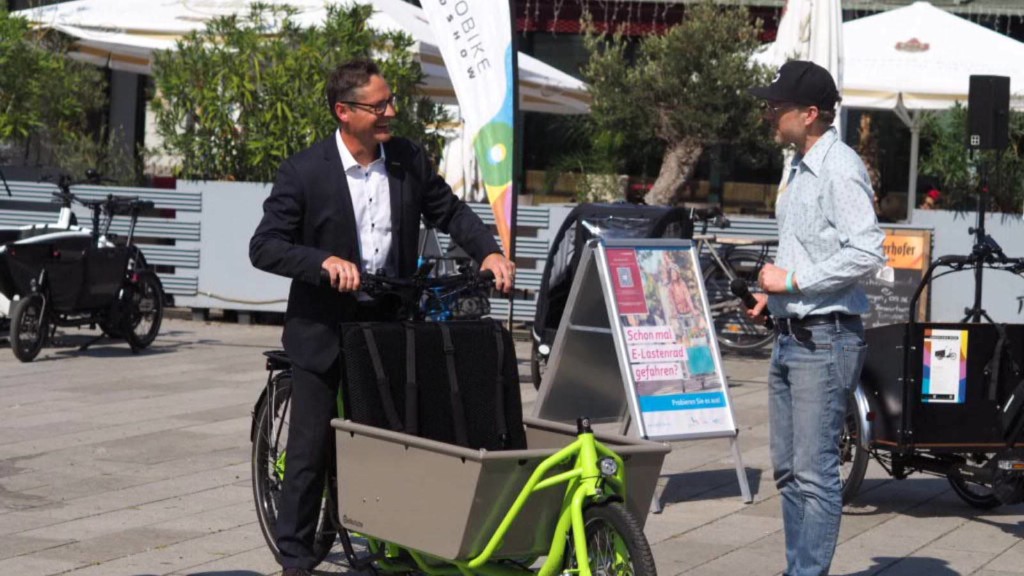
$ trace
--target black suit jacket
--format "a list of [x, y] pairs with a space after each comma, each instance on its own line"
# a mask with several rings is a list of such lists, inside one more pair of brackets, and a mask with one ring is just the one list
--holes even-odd
[[[334, 134], [286, 160], [280, 168], [271, 193], [264, 203], [264, 215], [250, 242], [250, 259], [255, 267], [268, 272], [292, 278], [282, 340], [285, 349], [295, 364], [310, 371], [325, 372], [339, 354], [338, 324], [354, 318], [355, 298], [320, 285], [321, 262], [333, 255], [361, 266], [360, 247], [352, 202]], [[420, 217], [448, 234], [478, 262], [500, 250], [489, 230], [466, 204], [456, 198], [447, 184], [435, 172], [424, 150], [409, 140], [393, 137], [384, 147], [390, 192], [392, 223], [392, 244], [388, 259], [389, 268], [403, 278], [412, 275], [416, 268]]]

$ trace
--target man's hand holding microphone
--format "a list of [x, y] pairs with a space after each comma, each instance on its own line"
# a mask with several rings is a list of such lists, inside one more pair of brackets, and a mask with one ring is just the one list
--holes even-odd
[[798, 289], [794, 274], [770, 263], [763, 266], [758, 277], [758, 284], [764, 293], [752, 294], [744, 281], [738, 278], [732, 281], [730, 288], [733, 294], [743, 300], [748, 317], [770, 329], [775, 325], [767, 310], [768, 294], [795, 293]]

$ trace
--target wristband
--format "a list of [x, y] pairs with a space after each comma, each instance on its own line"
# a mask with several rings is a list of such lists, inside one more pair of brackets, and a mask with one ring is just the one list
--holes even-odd
[[794, 285], [794, 279], [795, 271], [789, 271], [786, 276], [786, 288], [787, 292], [792, 293], [796, 292]]

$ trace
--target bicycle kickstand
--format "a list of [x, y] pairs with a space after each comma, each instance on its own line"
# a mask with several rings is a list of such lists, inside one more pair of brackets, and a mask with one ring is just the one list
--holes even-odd
[[83, 352], [96, 343], [103, 339], [107, 337], [105, 333], [102, 333], [79, 346], [78, 351]]

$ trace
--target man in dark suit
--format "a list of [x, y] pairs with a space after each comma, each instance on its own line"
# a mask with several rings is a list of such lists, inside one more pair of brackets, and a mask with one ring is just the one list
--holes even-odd
[[[329, 424], [335, 413], [337, 389], [340, 378], [338, 325], [343, 321], [373, 321], [373, 312], [359, 306], [352, 293], [359, 290], [361, 269], [405, 278], [415, 272], [420, 217], [449, 234], [486, 270], [494, 272], [496, 287], [506, 293], [512, 286], [515, 266], [502, 255], [492, 235], [470, 208], [454, 196], [449, 186], [436, 174], [425, 151], [414, 142], [391, 136], [390, 123], [395, 116], [394, 94], [372, 61], [358, 60], [338, 66], [327, 82], [327, 101], [340, 126], [335, 134], [284, 161], [264, 207], [264, 216], [250, 242], [250, 260], [258, 269], [292, 278], [282, 341], [294, 365], [286, 472], [278, 510], [277, 543], [285, 576], [309, 574], [316, 564], [313, 543], [333, 431]], [[319, 285], [322, 269], [330, 274], [331, 288]]]

